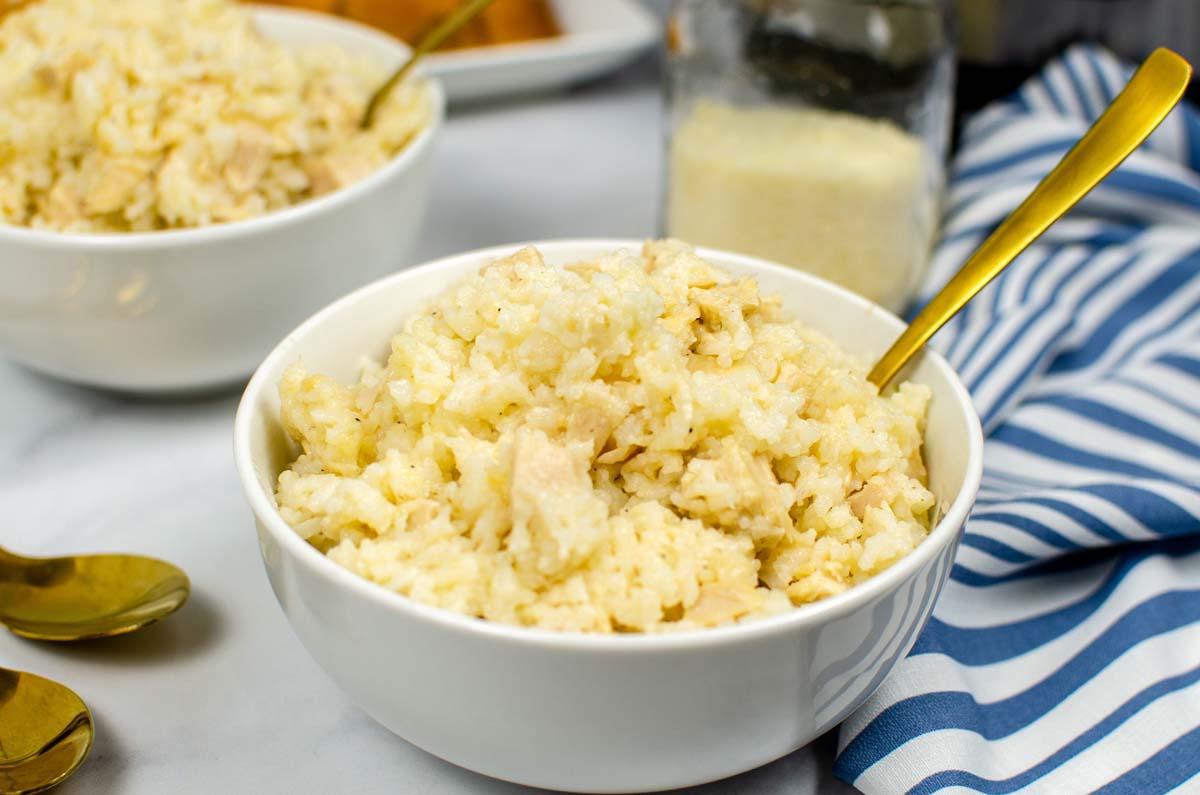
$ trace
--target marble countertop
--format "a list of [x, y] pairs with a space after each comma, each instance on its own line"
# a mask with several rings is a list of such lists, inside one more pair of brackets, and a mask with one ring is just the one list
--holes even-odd
[[[178, 615], [135, 635], [75, 645], [43, 645], [0, 633], [0, 665], [35, 672], [70, 685], [90, 705], [96, 719], [97, 740], [84, 767], [58, 791], [61, 795], [332, 792], [512, 795], [527, 790], [461, 770], [406, 744], [366, 717], [327, 679], [295, 638], [274, 599], [259, 558], [252, 520], [236, 480], [230, 443], [237, 394], [167, 402], [137, 400], [58, 383], [0, 361], [0, 504], [6, 508], [0, 542], [26, 554], [127, 550], [162, 557], [183, 567], [193, 580], [193, 598]], [[656, 232], [660, 162], [659, 98], [652, 65], [643, 62], [605, 80], [562, 94], [452, 112], [438, 154], [441, 167], [423, 237], [410, 263], [491, 244], [571, 236], [650, 236]], [[694, 790], [705, 795], [842, 795], [853, 791], [830, 777], [831, 738], [758, 771]]]

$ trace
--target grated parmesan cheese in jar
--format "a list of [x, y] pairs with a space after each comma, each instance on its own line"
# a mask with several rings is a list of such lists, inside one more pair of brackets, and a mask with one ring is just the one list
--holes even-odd
[[934, 224], [936, 187], [929, 177], [928, 156], [919, 139], [891, 123], [851, 114], [808, 108], [742, 107], [706, 100], [698, 103], [676, 130], [671, 143], [667, 233], [698, 244], [740, 252], [795, 266], [840, 284], [898, 313], [910, 298], [927, 262]]

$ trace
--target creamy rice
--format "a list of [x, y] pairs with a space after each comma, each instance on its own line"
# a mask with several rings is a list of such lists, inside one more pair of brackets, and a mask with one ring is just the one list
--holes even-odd
[[410, 81], [394, 90], [369, 132], [358, 131], [357, 122], [369, 94], [386, 75], [379, 64], [330, 46], [289, 49], [268, 40], [256, 30], [250, 10], [230, 0], [41, 0], [6, 16], [0, 24], [0, 220], [12, 224], [70, 232], [128, 232], [199, 226], [254, 217], [344, 186], [380, 168], [430, 122], [431, 106], [426, 86]]
[[907, 382], [884, 398], [865, 378], [863, 367], [829, 339], [790, 320], [777, 299], [760, 295], [755, 280], [732, 278], [675, 240], [647, 243], [641, 255], [618, 252], [562, 269], [546, 265], [537, 251], [528, 248], [483, 269], [404, 322], [385, 365], [367, 362], [360, 383], [349, 387], [293, 364], [280, 383], [283, 424], [304, 451], [278, 480], [277, 500], [284, 517], [299, 534], [348, 570], [425, 603], [503, 623], [585, 632], [656, 631], [711, 626], [777, 612], [838, 593], [891, 566], [925, 538], [934, 497], [926, 487], [921, 452], [928, 388]]

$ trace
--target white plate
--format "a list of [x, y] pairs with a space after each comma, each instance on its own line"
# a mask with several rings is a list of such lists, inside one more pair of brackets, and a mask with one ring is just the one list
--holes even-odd
[[453, 102], [563, 87], [608, 72], [627, 62], [659, 40], [660, 32], [658, 20], [635, 0], [551, 0], [550, 4], [563, 34], [553, 38], [522, 43], [474, 48], [429, 55], [425, 64], [426, 71], [441, 79], [448, 99]]

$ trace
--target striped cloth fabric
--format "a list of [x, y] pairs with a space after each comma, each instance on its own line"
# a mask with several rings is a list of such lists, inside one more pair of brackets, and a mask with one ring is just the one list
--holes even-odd
[[[842, 725], [835, 774], [867, 793], [1200, 793], [1200, 114], [1181, 106], [1143, 148], [971, 303], [935, 341], [970, 387], [987, 436], [983, 485], [946, 589], [914, 649], [865, 705]], [[1010, 99], [986, 109], [969, 122], [953, 168], [942, 241], [931, 272], [930, 290], [944, 283], [978, 244], [1026, 196], [1121, 89], [1132, 70], [1103, 49], [1081, 46], [1068, 50]]]

